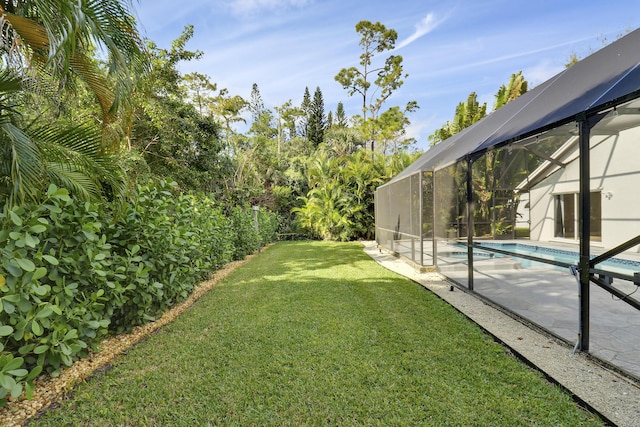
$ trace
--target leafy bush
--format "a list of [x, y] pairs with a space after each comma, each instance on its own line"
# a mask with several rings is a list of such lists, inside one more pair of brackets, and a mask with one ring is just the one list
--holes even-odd
[[125, 293], [127, 297], [113, 318], [117, 331], [152, 320], [178, 301], [185, 299], [192, 290], [209, 272], [218, 268], [231, 260], [231, 238], [228, 232], [231, 223], [214, 204], [212, 200], [204, 196], [184, 195], [172, 195], [170, 184], [162, 181], [156, 186], [139, 186], [121, 218], [111, 226], [111, 242], [116, 249], [117, 265], [117, 279], [126, 284]]
[[98, 218], [96, 206], [86, 203], [74, 203], [66, 189], [59, 189], [52, 185], [47, 193], [47, 198], [43, 204], [6, 209], [0, 215], [0, 250], [3, 259], [0, 268], [0, 336], [4, 337], [0, 344], [0, 365], [4, 364], [0, 378], [0, 400], [8, 393], [15, 397], [21, 394], [23, 382], [27, 387], [27, 395], [31, 393], [33, 379], [44, 369], [55, 376], [63, 365], [69, 366], [76, 358], [85, 354], [88, 346], [107, 333], [109, 318], [104, 314], [106, 307], [104, 296], [109, 266], [110, 246], [102, 233], [102, 224]]
[[242, 259], [246, 256], [257, 251], [260, 246], [260, 237], [256, 231], [252, 208], [248, 207], [241, 207], [235, 206], [230, 211], [231, 227], [233, 243], [233, 258], [237, 260]]
[[253, 208], [246, 206], [242, 207], [236, 206], [231, 209], [230, 214], [233, 245], [233, 259], [242, 259], [247, 255], [255, 252], [261, 247], [272, 241], [276, 240], [278, 231], [280, 227], [280, 218], [278, 214], [261, 208], [258, 209], [257, 218], [257, 231]]
[[392, 156], [384, 156], [379, 153], [372, 153], [365, 150], [359, 150], [353, 154], [336, 157], [328, 152], [321, 152], [310, 160], [308, 171], [310, 188], [305, 197], [299, 197], [301, 205], [292, 209], [296, 216], [297, 225], [308, 231], [314, 236], [327, 240], [345, 241], [363, 239], [372, 239], [375, 231], [374, 200], [375, 189], [410, 164], [417, 157], [408, 153], [399, 153]]
[[261, 247], [277, 239], [278, 233], [281, 228], [281, 217], [276, 213], [268, 210], [260, 209], [258, 213], [259, 231], [259, 243]]
[[154, 319], [177, 302], [184, 300], [198, 283], [213, 271], [232, 260], [242, 258], [275, 238], [278, 225], [278, 215], [263, 210], [259, 214], [259, 233], [254, 229], [253, 214], [251, 208], [232, 208], [228, 218], [211, 198], [202, 194], [173, 194], [173, 184], [160, 182], [155, 185], [138, 186], [121, 212], [115, 215], [89, 202], [83, 203], [73, 199], [66, 190], [51, 185], [43, 203], [4, 208], [0, 215], [0, 390], [0, 403], [5, 403], [8, 394], [17, 398], [26, 388], [27, 398], [33, 390], [33, 380], [43, 371], [55, 375], [81, 357], [111, 331], [119, 332]]

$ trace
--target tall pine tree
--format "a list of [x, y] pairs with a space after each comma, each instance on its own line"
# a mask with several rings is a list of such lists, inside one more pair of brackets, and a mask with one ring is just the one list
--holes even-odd
[[327, 121], [325, 113], [323, 96], [320, 87], [317, 87], [310, 105], [309, 112], [309, 118], [307, 128], [307, 138], [316, 148], [324, 139], [324, 133], [327, 127]]
[[257, 122], [261, 114], [265, 108], [257, 83], [253, 83], [250, 97], [249, 108], [250, 112], [251, 110], [252, 118], [253, 122]]
[[344, 110], [344, 106], [342, 102], [339, 102], [337, 105], [335, 117], [334, 124], [339, 127], [347, 127], [347, 120], [346, 115]]
[[307, 137], [307, 133], [309, 124], [310, 111], [311, 105], [311, 98], [310, 93], [308, 87], [305, 87], [303, 98], [301, 105], [302, 115], [302, 119], [300, 125], [300, 135], [305, 138]]

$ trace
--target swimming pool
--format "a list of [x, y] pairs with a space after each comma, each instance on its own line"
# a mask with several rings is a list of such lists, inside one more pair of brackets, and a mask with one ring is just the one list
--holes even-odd
[[[577, 265], [579, 258], [579, 253], [571, 251], [521, 243], [476, 242], [479, 246], [484, 246], [488, 248], [496, 248], [516, 254], [526, 255]], [[597, 264], [594, 268], [632, 276], [636, 272], [640, 272], [640, 261], [636, 261], [617, 258], [612, 258]], [[564, 268], [522, 258], [514, 257], [520, 264], [522, 268], [547, 268], [551, 267], [560, 269]], [[497, 258], [506, 257], [507, 255], [486, 251], [485, 254], [491, 254]], [[482, 251], [482, 247], [476, 247], [474, 250], [474, 255], [485, 256], [475, 252], [476, 251]]]

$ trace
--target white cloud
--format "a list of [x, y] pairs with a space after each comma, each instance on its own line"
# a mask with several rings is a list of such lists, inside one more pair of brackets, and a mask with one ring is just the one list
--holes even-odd
[[554, 63], [548, 59], [544, 59], [535, 65], [524, 70], [523, 74], [529, 83], [531, 88], [536, 86], [552, 77], [565, 69], [564, 65], [557, 62]]
[[313, 2], [313, 0], [231, 0], [229, 3], [230, 8], [233, 13], [237, 15], [252, 15], [259, 12], [267, 10], [271, 11], [280, 10], [285, 10], [291, 8], [301, 8]]
[[414, 33], [402, 41], [396, 46], [396, 50], [400, 49], [410, 44], [416, 40], [434, 30], [437, 26], [441, 24], [443, 20], [436, 20], [436, 17], [434, 13], [428, 13], [420, 22], [415, 25], [415, 29]]

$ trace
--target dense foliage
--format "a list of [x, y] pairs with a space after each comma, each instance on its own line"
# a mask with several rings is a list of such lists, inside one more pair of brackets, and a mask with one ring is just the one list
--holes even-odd
[[20, 396], [24, 384], [31, 391], [33, 378], [43, 370], [54, 375], [83, 355], [110, 331], [119, 332], [154, 319], [175, 303], [185, 299], [195, 286], [212, 271], [232, 260], [242, 258], [275, 238], [278, 218], [272, 213], [261, 210], [256, 230], [252, 208], [234, 207], [229, 218], [213, 199], [202, 194], [175, 194], [171, 185], [161, 181], [157, 186], [137, 186], [123, 212], [110, 212], [93, 203], [79, 201], [70, 196], [67, 190], [51, 185], [43, 202], [5, 208], [0, 215], [0, 252], [2, 256], [0, 267], [0, 352], [0, 400], [9, 393], [14, 397]]
[[[476, 92], [471, 92], [465, 102], [460, 102], [456, 108], [453, 119], [446, 122], [443, 126], [428, 137], [431, 146], [447, 139], [487, 116], [487, 103], [479, 104]], [[528, 88], [528, 83], [524, 78], [520, 70], [517, 74], [512, 74], [508, 83], [500, 87], [495, 95], [495, 101], [493, 111], [497, 110], [527, 92]]]
[[327, 240], [347, 241], [361, 239], [373, 239], [375, 225], [374, 208], [374, 193], [376, 188], [405, 168], [414, 160], [416, 156], [405, 153], [389, 157], [360, 150], [351, 155], [333, 156], [331, 151], [323, 151], [310, 163], [308, 174], [310, 190], [306, 196], [301, 197], [303, 206], [295, 209], [300, 226], [312, 232], [314, 236]]

